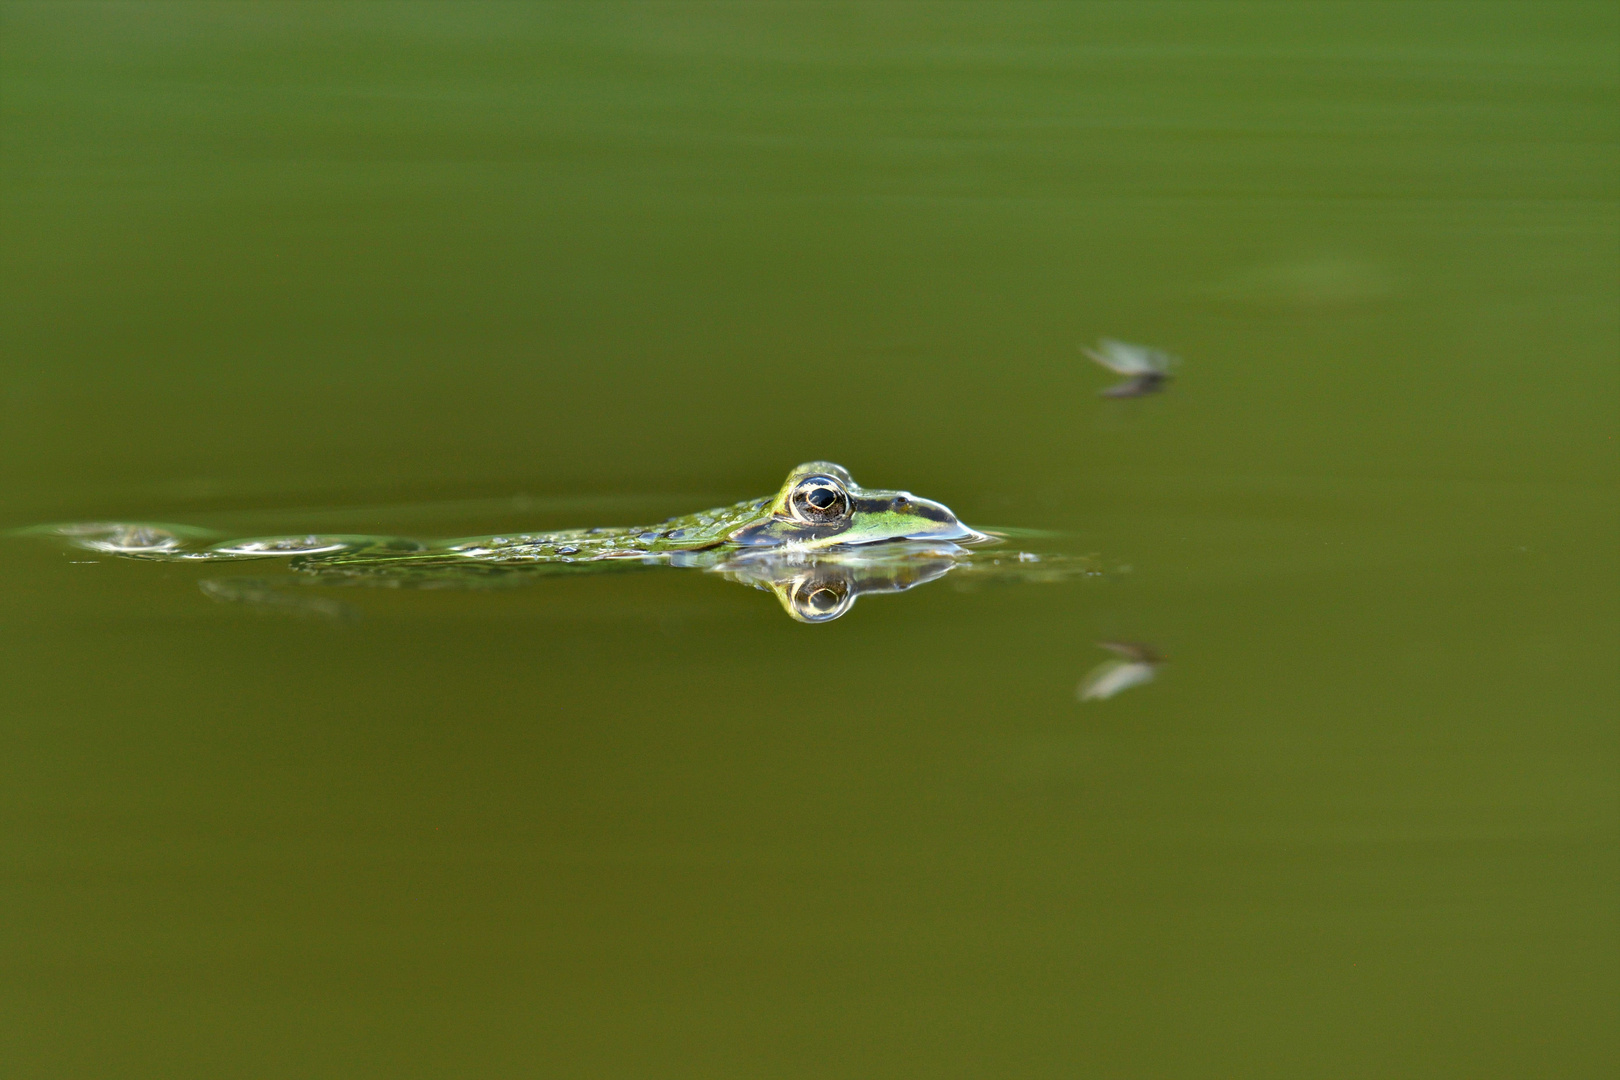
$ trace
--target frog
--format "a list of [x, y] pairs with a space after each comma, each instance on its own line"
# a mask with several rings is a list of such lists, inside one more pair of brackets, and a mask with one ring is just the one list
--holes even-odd
[[[681, 566], [683, 553], [762, 549], [799, 553], [901, 542], [924, 542], [969, 545], [987, 542], [991, 537], [963, 524], [946, 505], [902, 491], [862, 488], [844, 467], [827, 461], [813, 461], [794, 467], [776, 494], [666, 520], [649, 527], [577, 529], [526, 535], [480, 537], [446, 542], [438, 550], [448, 555], [499, 562], [551, 562], [574, 563], [621, 559], [664, 559]], [[330, 561], [344, 563], [344, 555]]]
[[[218, 539], [218, 534], [188, 526], [104, 522], [49, 526], [34, 530], [68, 538], [78, 547], [128, 558], [162, 561], [235, 561], [285, 558], [304, 584], [366, 584], [399, 588], [490, 588], [519, 584], [540, 575], [662, 565], [700, 569], [774, 593], [789, 616], [802, 623], [824, 623], [843, 616], [861, 594], [901, 592], [940, 577], [958, 565], [974, 546], [996, 543], [999, 537], [967, 526], [945, 504], [904, 491], [862, 488], [842, 465], [815, 460], [794, 467], [776, 493], [643, 526], [583, 528], [426, 541], [395, 537], [338, 534]], [[273, 579], [211, 579], [200, 584], [213, 599], [269, 603], [283, 586]]]

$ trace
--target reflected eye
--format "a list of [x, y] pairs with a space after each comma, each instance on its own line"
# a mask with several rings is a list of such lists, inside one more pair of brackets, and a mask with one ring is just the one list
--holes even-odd
[[812, 476], [801, 481], [794, 489], [788, 501], [790, 511], [797, 520], [809, 524], [828, 524], [837, 522], [848, 516], [851, 504], [847, 492], [835, 479], [825, 476]]
[[813, 623], [830, 621], [840, 617], [854, 601], [847, 583], [836, 580], [809, 578], [795, 582], [789, 595], [789, 611], [799, 621]]
[[838, 607], [842, 600], [841, 596], [831, 588], [821, 587], [810, 593], [804, 599], [805, 606], [819, 614], [825, 614]]

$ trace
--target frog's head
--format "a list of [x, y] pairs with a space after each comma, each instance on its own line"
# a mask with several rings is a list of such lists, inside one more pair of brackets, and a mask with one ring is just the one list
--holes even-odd
[[818, 461], [797, 466], [761, 517], [729, 534], [729, 542], [749, 547], [789, 546], [798, 551], [905, 541], [924, 541], [972, 544], [989, 538], [961, 523], [947, 506], [901, 491], [865, 489], [854, 483], [847, 470], [836, 464]]

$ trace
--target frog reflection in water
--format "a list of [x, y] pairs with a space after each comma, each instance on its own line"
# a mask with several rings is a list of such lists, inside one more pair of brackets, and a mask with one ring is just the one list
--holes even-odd
[[[211, 534], [183, 527], [101, 523], [50, 527], [44, 531], [71, 537], [78, 546], [125, 557], [169, 561], [218, 561], [290, 557], [297, 579], [226, 578], [203, 583], [204, 592], [217, 599], [256, 602], [289, 583], [429, 588], [515, 585], [534, 575], [644, 565], [702, 568], [736, 581], [772, 591], [792, 618], [813, 624], [842, 617], [861, 594], [905, 591], [967, 564], [968, 547], [993, 539], [962, 524], [945, 505], [903, 492], [861, 488], [843, 467], [819, 460], [796, 467], [775, 495], [671, 519], [650, 527], [574, 529], [530, 534], [489, 536], [432, 543], [396, 538], [351, 535], [256, 538], [192, 546]], [[1033, 555], [1013, 555], [1011, 565], [1037, 561]]]

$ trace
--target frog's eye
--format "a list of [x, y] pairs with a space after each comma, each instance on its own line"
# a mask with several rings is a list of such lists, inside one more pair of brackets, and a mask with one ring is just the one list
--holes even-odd
[[806, 524], [821, 525], [836, 523], [846, 518], [850, 514], [851, 503], [848, 493], [836, 479], [823, 475], [814, 475], [801, 480], [794, 488], [788, 500], [788, 506], [794, 518]]

